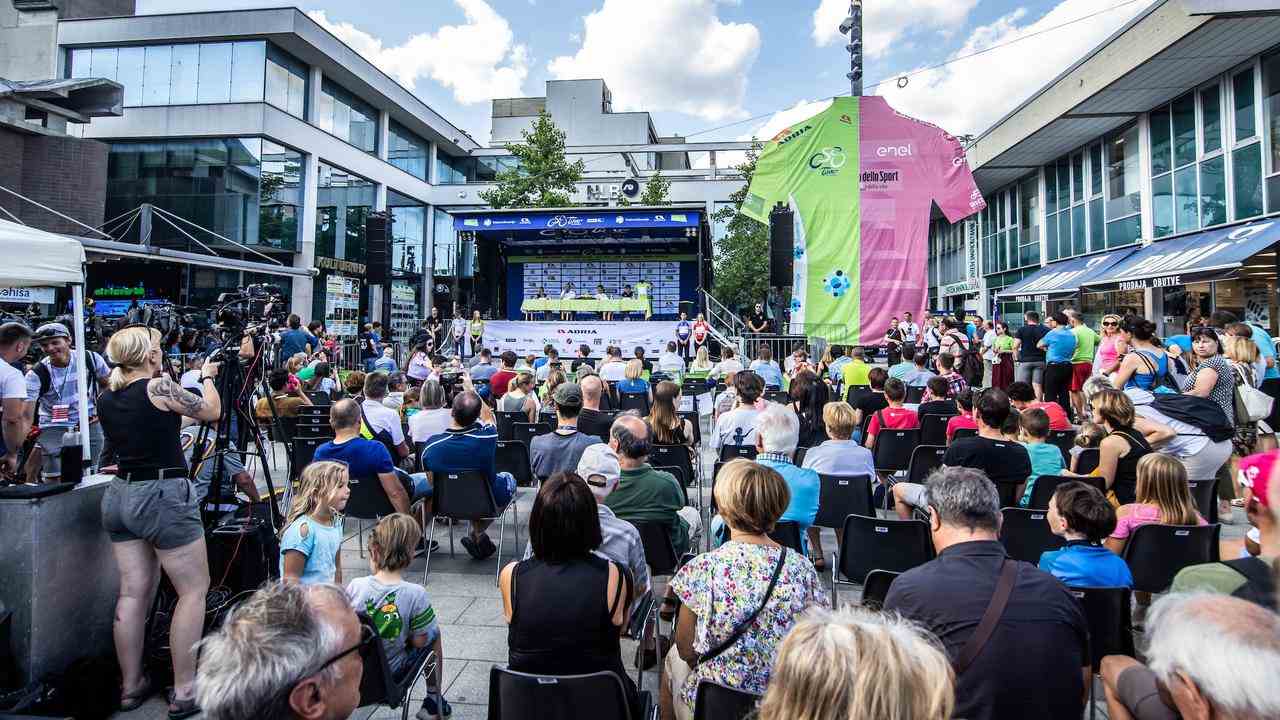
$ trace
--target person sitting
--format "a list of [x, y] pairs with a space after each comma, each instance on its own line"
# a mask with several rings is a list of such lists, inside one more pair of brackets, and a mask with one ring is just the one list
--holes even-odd
[[405, 401], [405, 394], [408, 388], [404, 373], [398, 372], [392, 372], [388, 374], [388, 389], [386, 394], [382, 401], [383, 405], [395, 411], [399, 412], [403, 406]]
[[1133, 587], [1133, 577], [1126, 562], [1101, 544], [1114, 530], [1116, 523], [1116, 511], [1097, 488], [1078, 481], [1071, 481], [1058, 486], [1050, 500], [1047, 519], [1051, 531], [1066, 542], [1062, 549], [1044, 552], [1039, 559], [1039, 568], [1051, 574], [1070, 587]]
[[767, 343], [761, 343], [758, 350], [757, 359], [751, 362], [750, 369], [762, 378], [767, 389], [781, 390], [784, 384], [783, 375], [777, 363], [773, 358], [772, 350]]
[[327, 362], [320, 362], [315, 366], [312, 380], [308, 389], [313, 392], [319, 392], [328, 394], [330, 398], [334, 397], [338, 385], [332, 377], [332, 366]]
[[291, 582], [268, 582], [233, 607], [220, 626], [197, 644], [200, 660], [195, 683], [195, 700], [205, 720], [307, 720], [317, 718], [349, 718], [359, 704], [363, 662], [361, 648], [374, 638], [364, 630], [341, 587], [329, 584], [304, 585]]
[[876, 367], [869, 370], [868, 377], [871, 391], [858, 394], [851, 405], [855, 412], [856, 420], [854, 439], [860, 442], [865, 440], [861, 430], [865, 419], [890, 406], [884, 390], [887, 374], [882, 368]]
[[411, 451], [405, 439], [403, 426], [398, 413], [383, 404], [389, 389], [389, 375], [384, 372], [373, 372], [366, 376], [363, 391], [364, 401], [359, 405], [365, 424], [372, 438], [386, 445], [394, 460], [408, 457]]
[[409, 437], [415, 444], [425, 442], [431, 437], [445, 431], [451, 423], [451, 411], [445, 404], [446, 397], [444, 389], [438, 381], [429, 380], [421, 386], [419, 393], [419, 410], [409, 417]]
[[[681, 602], [672, 648], [666, 655], [659, 698], [663, 716], [689, 720], [692, 716], [697, 687], [701, 680], [710, 680], [747, 693], [764, 693], [778, 646], [800, 616], [810, 606], [826, 607], [829, 603], [815, 569], [802, 555], [782, 547], [768, 536], [790, 503], [788, 484], [776, 470], [756, 462], [740, 459], [725, 464], [713, 488], [717, 508], [730, 533], [729, 540], [710, 552], [698, 555], [681, 567], [669, 585]], [[741, 628], [741, 637], [729, 645], [723, 644]]]
[[389, 373], [395, 372], [399, 369], [394, 356], [395, 350], [390, 345], [383, 348], [381, 356], [373, 362], [373, 371], [377, 372], [379, 371]]
[[444, 663], [442, 636], [434, 609], [427, 591], [423, 586], [403, 579], [403, 571], [409, 567], [423, 534], [416, 520], [408, 515], [396, 513], [381, 518], [373, 528], [368, 541], [370, 575], [350, 580], [345, 589], [352, 608], [370, 618], [378, 633], [393, 681], [400, 684], [421, 664], [428, 654], [434, 653], [435, 660], [419, 715], [432, 718], [450, 715], [452, 709], [440, 694]]
[[288, 371], [280, 367], [269, 374], [268, 382], [271, 392], [270, 398], [262, 397], [255, 403], [254, 414], [260, 422], [270, 422], [274, 417], [295, 418], [299, 415], [299, 407], [312, 405], [311, 400], [296, 381], [291, 383]]
[[[1108, 434], [1100, 444], [1098, 467], [1092, 474], [1104, 478], [1107, 488], [1115, 497], [1117, 503], [1122, 504], [1134, 503], [1136, 499], [1137, 465], [1142, 457], [1153, 452], [1150, 444], [1141, 432], [1135, 428], [1136, 413], [1132, 401], [1121, 390], [1105, 389], [1088, 398], [1088, 404], [1092, 406], [1093, 422], [1105, 428]], [[1185, 469], [1182, 482], [1186, 483]], [[1069, 470], [1063, 475], [1073, 475]]]
[[677, 343], [674, 341], [668, 341], [664, 352], [660, 354], [657, 363], [657, 369], [661, 372], [667, 373], [676, 378], [685, 371], [686, 367], [685, 361], [681, 355], [677, 352]]
[[950, 416], [956, 414], [956, 405], [955, 398], [951, 396], [950, 387], [945, 378], [933, 374], [924, 384], [925, 390], [917, 407], [917, 414], [921, 416], [928, 414]]
[[952, 417], [948, 420], [946, 431], [946, 441], [949, 446], [957, 432], [962, 429], [977, 430], [974, 407], [975, 401], [978, 393], [971, 388], [961, 393], [955, 399], [955, 407], [959, 410], [959, 414]]
[[499, 412], [522, 413], [527, 420], [520, 421], [533, 423], [538, 421], [540, 406], [534, 387], [535, 383], [533, 375], [525, 370], [516, 375], [509, 390], [498, 399], [495, 406]]
[[[452, 406], [452, 425], [443, 433], [429, 439], [422, 454], [422, 466], [428, 473], [454, 473], [468, 471], [479, 471], [489, 484], [496, 507], [502, 509], [510, 502], [515, 493], [515, 478], [509, 473], [496, 471], [497, 432], [490, 409], [474, 391], [468, 378], [464, 377], [464, 391], [455, 396]], [[473, 558], [480, 560], [490, 557], [498, 549], [484, 530], [492, 523], [488, 520], [474, 520], [471, 533], [460, 541]]]
[[[598, 284], [593, 298], [598, 301], [607, 301], [610, 299], [603, 285]], [[602, 321], [611, 321], [613, 318], [613, 312], [608, 310], [604, 310], [600, 312]]]
[[621, 660], [620, 633], [628, 622], [633, 583], [624, 565], [596, 553], [603, 541], [596, 501], [585, 481], [575, 473], [557, 472], [541, 485], [529, 516], [529, 531], [533, 557], [504, 566], [498, 579], [503, 601], [503, 615], [508, 625], [508, 668], [513, 671], [543, 675], [580, 675], [603, 671], [612, 672], [622, 684], [634, 714], [641, 705], [639, 694]]
[[652, 372], [653, 368], [652, 362], [645, 357], [646, 352], [643, 346], [635, 346], [633, 353], [634, 358], [641, 362], [643, 370]]
[[617, 383], [625, 379], [625, 372], [627, 364], [622, 358], [620, 348], [613, 346], [609, 346], [606, 351], [606, 356], [602, 362], [598, 370], [600, 376], [602, 380], [613, 383]]
[[701, 535], [701, 517], [698, 508], [685, 506], [683, 493], [672, 474], [656, 470], [647, 462], [651, 446], [649, 430], [644, 421], [635, 415], [623, 414], [615, 421], [611, 429], [609, 445], [617, 455], [621, 468], [621, 478], [617, 486], [605, 502], [618, 518], [631, 522], [653, 522], [666, 527], [677, 556], [682, 555], [697, 546], [697, 540]]
[[482, 348], [478, 354], [476, 363], [470, 368], [469, 373], [470, 377], [474, 380], [490, 380], [498, 370], [492, 363], [492, 352], [487, 348]]
[[1019, 503], [1019, 507], [1028, 507], [1038, 478], [1043, 475], [1060, 475], [1065, 467], [1061, 451], [1057, 446], [1046, 442], [1049, 434], [1049, 419], [1047, 413], [1038, 408], [1022, 411], [1019, 415], [1020, 441], [1026, 449], [1031, 462], [1031, 473], [1028, 478]]
[[604, 381], [597, 375], [584, 372], [579, 370], [579, 387], [583, 398], [582, 407], [577, 419], [577, 426], [580, 432], [593, 436], [601, 438], [603, 442], [607, 442], [609, 429], [612, 423], [610, 416], [602, 411], [601, 405], [605, 392]]
[[1277, 609], [1276, 585], [1272, 569], [1280, 549], [1280, 527], [1274, 514], [1269, 492], [1275, 478], [1280, 451], [1271, 451], [1241, 458], [1239, 473], [1246, 516], [1249, 522], [1258, 532], [1258, 551], [1256, 556], [1246, 552], [1240, 557], [1224, 561], [1193, 565], [1182, 569], [1173, 580], [1172, 591], [1206, 590], [1236, 596], [1259, 604], [1273, 611]]
[[833, 345], [829, 348], [830, 362], [826, 365], [826, 370], [829, 381], [833, 384], [839, 384], [843, 382], [843, 368], [852, 361], [851, 357], [845, 354], [845, 348], [841, 345]]
[[661, 381], [654, 387], [653, 401], [648, 418], [649, 425], [652, 430], [655, 443], [663, 445], [684, 445], [692, 450], [695, 437], [692, 422], [678, 415], [681, 393], [681, 387], [673, 381]]
[[1145, 455], [1137, 464], [1135, 501], [1121, 506], [1117, 510], [1117, 525], [1104, 544], [1116, 554], [1121, 555], [1129, 537], [1138, 526], [1154, 523], [1172, 525], [1203, 525], [1207, 523], [1199, 514], [1189, 488], [1185, 468], [1174, 458], [1158, 453]]
[[642, 377], [644, 370], [643, 362], [639, 359], [632, 359], [626, 363], [623, 380], [616, 385], [619, 393], [645, 394], [647, 398], [650, 391], [650, 383]]
[[888, 375], [906, 382], [906, 378], [914, 375], [916, 368], [913, 355], [906, 355], [901, 357], [899, 361], [888, 368]]
[[907, 720], [949, 720], [954, 706], [954, 671], [937, 641], [914, 625], [899, 618], [861, 608], [846, 607], [834, 612], [813, 608], [803, 615], [779, 646], [767, 689], [759, 705], [757, 720], [837, 720], [865, 717], [873, 707], [877, 717]]
[[1011, 408], [1010, 413], [1002, 426], [1002, 434], [1005, 439], [1011, 442], [1021, 442], [1021, 425], [1020, 421], [1021, 413], [1017, 410]]
[[[1011, 560], [997, 537], [1001, 521], [1000, 498], [995, 485], [981, 470], [948, 464], [927, 479], [925, 501], [936, 558], [901, 574], [890, 586], [883, 609], [916, 622], [939, 638], [957, 671], [955, 717], [983, 720], [1020, 717], [1053, 720], [1078, 720], [1084, 708], [1086, 681], [1091, 672], [1088, 651], [1088, 624], [1079, 602], [1056, 578], [1028, 563]], [[995, 408], [987, 397], [997, 392], [1007, 409], [1007, 399], [1000, 390], [987, 391], [980, 404], [980, 429], [989, 429]], [[974, 638], [991, 604], [996, 603], [996, 622], [987, 637]], [[1007, 595], [998, 589], [1007, 582]]]
[[954, 397], [970, 386], [964, 378], [955, 368], [956, 356], [944, 351], [937, 356], [937, 366], [939, 375], [946, 380], [949, 388], [948, 397]]
[[[865, 351], [860, 345], [852, 348], [850, 360], [841, 367], [841, 381], [846, 393], [850, 388], [870, 386], [869, 374], [872, 367], [865, 360]], [[833, 361], [833, 370], [836, 365]]]
[[1146, 626], [1145, 665], [1128, 656], [1110, 655], [1103, 658], [1101, 667], [1109, 718], [1119, 719], [1178, 718], [1249, 720], [1268, 720], [1280, 716], [1280, 694], [1275, 692], [1274, 672], [1265, 672], [1280, 666], [1280, 616], [1243, 599], [1213, 594], [1173, 593], [1164, 596], [1152, 606]]
[[[981, 470], [989, 480], [1003, 486], [1008, 497], [1012, 498], [1015, 488], [1023, 483], [1031, 473], [1030, 459], [1025, 447], [1005, 439], [1001, 428], [1011, 412], [1008, 396], [999, 389], [988, 389], [982, 393], [977, 403], [975, 415], [978, 427], [978, 436], [957, 439], [949, 445], [943, 459], [943, 465], [947, 467], [963, 467]], [[911, 519], [913, 508], [925, 509], [925, 486], [913, 483], [897, 483], [892, 488], [897, 513], [901, 519]]]
[[557, 415], [557, 427], [554, 431], [533, 437], [530, 444], [531, 464], [535, 477], [546, 478], [558, 472], [575, 470], [585, 447], [602, 442], [599, 437], [579, 431], [577, 424], [583, 401], [581, 390], [576, 383], [564, 382], [557, 386], [552, 397]]
[[548, 347], [543, 358], [538, 359], [534, 364], [533, 370], [536, 381], [540, 383], [545, 382], [549, 373], [555, 369], [562, 369], [558, 351], [553, 347]]
[[874, 450], [877, 435], [884, 429], [909, 429], [919, 427], [918, 417], [915, 411], [905, 407], [906, 387], [899, 379], [888, 379], [885, 383], [884, 393], [888, 406], [872, 414], [871, 419], [867, 427], [867, 436], [863, 444], [868, 448]]
[[742, 371], [733, 376], [733, 387], [736, 397], [732, 409], [721, 414], [716, 421], [711, 440], [712, 451], [719, 453], [724, 445], [755, 445], [755, 427], [754, 420], [759, 411], [756, 404], [764, 390], [764, 382], [760, 376], [750, 371]]
[[[708, 349], [705, 345], [700, 345], [696, 351], [694, 360], [689, 364], [688, 371], [685, 376], [688, 379], [700, 379], [704, 380], [710, 378], [715, 368], [715, 364], [711, 362]], [[715, 383], [710, 383], [708, 387], [713, 384]]]
[[1041, 409], [1048, 415], [1050, 422], [1049, 430], [1071, 430], [1072, 426], [1064, 408], [1056, 402], [1050, 401], [1036, 401], [1032, 385], [1026, 382], [1019, 381], [1011, 383], [1008, 387], [1007, 392], [1013, 406], [1021, 412], [1028, 409]]
[[1070, 452], [1071, 458], [1069, 470], [1073, 473], [1079, 474], [1079, 460], [1085, 450], [1098, 450], [1102, 441], [1106, 435], [1105, 429], [1089, 420], [1080, 424]]
[[515, 352], [507, 350], [500, 355], [501, 368], [490, 375], [489, 380], [490, 397], [495, 402], [503, 396], [510, 388], [511, 381], [517, 376], [516, 366], [518, 358]]
[[710, 374], [710, 377], [726, 380], [727, 385], [727, 376], [732, 373], [741, 372], [744, 368], [741, 362], [737, 357], [734, 348], [730, 346], [722, 346], [721, 353], [721, 360], [715, 365]]
[[830, 401], [830, 389], [827, 384], [819, 380], [815, 372], [807, 367], [801, 367], [792, 379], [787, 391], [789, 401], [788, 405], [796, 414], [800, 422], [799, 447], [807, 448], [818, 445], [826, 439], [826, 432], [822, 422], [822, 408]]
[[[872, 453], [851, 437], [857, 427], [855, 411], [845, 401], [832, 401], [823, 406], [822, 415], [829, 439], [817, 446], [809, 448], [804, 455], [802, 467], [823, 475], [876, 477]], [[825, 558], [819, 528], [809, 527], [807, 535], [812, 557]], [[837, 544], [842, 540], [842, 529], [836, 529]]]
[[905, 383], [909, 386], [916, 387], [923, 387], [927, 385], [929, 379], [937, 375], [927, 367], [929, 359], [929, 353], [922, 350], [916, 352], [911, 359], [912, 365], [912, 370], [899, 377]]
[[346, 465], [350, 476], [358, 482], [377, 480], [396, 512], [409, 514], [412, 501], [431, 497], [432, 489], [426, 473], [400, 474], [384, 444], [361, 436], [361, 410], [354, 400], [344, 399], [330, 406], [330, 422], [335, 434], [334, 439], [317, 447], [314, 454], [314, 461], [332, 460]]

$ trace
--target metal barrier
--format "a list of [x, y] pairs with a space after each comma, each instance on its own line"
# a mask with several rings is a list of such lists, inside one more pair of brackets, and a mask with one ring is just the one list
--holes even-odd
[[759, 357], [760, 346], [768, 346], [772, 353], [772, 357], [781, 364], [784, 358], [791, 354], [797, 348], [809, 349], [809, 338], [803, 335], [754, 334], [748, 333], [743, 335], [743, 343], [745, 347], [744, 364], [748, 358], [753, 359]]

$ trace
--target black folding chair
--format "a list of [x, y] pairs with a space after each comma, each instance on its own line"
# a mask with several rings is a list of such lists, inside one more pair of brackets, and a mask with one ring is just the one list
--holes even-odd
[[[418, 680], [433, 672], [438, 660], [433, 652], [429, 652], [398, 681], [391, 670], [382, 642], [376, 641], [371, 644], [368, 654], [362, 655], [363, 673], [361, 677], [359, 707], [374, 705], [385, 705], [392, 709], [401, 709], [401, 720], [408, 720], [412, 708], [411, 693]], [[361, 624], [372, 630], [375, 637], [378, 631], [372, 620], [361, 611], [357, 616]], [[437, 690], [436, 697], [438, 703], [440, 698]]]
[[916, 429], [886, 429], [882, 428], [876, 436], [873, 449], [873, 461], [877, 471], [886, 474], [907, 471], [915, 448], [920, 445], [920, 431]]
[[[1097, 448], [1083, 448], [1077, 455], [1075, 472], [1082, 474], [1086, 474], [1090, 473], [1096, 469], [1100, 461], [1100, 450]], [[1069, 461], [1066, 466], [1070, 467]]]
[[908, 385], [906, 388], [906, 397], [905, 402], [911, 404], [918, 404], [922, 402], [924, 393], [926, 388], [923, 386], [916, 386]]
[[689, 421], [693, 431], [693, 445], [700, 448], [701, 436], [701, 418], [697, 411], [678, 411], [677, 415], [682, 418]]
[[1192, 497], [1200, 514], [1208, 523], [1217, 523], [1219, 519], [1217, 496], [1217, 489], [1220, 481], [1216, 478], [1196, 481], [1189, 481], [1188, 486]]
[[529, 448], [522, 442], [514, 440], [499, 440], [496, 447], [495, 462], [497, 472], [509, 472], [516, 480], [517, 486], [531, 486], [535, 484], [533, 475]]
[[948, 423], [953, 415], [945, 415], [930, 413], [920, 417], [920, 443], [925, 445], [946, 446], [946, 430]]
[[832, 561], [832, 565], [836, 570], [832, 575], [831, 599], [833, 607], [837, 607], [837, 591], [840, 584], [856, 584], [867, 577], [868, 573], [877, 569], [902, 572], [927, 562], [935, 556], [928, 524], [919, 520], [882, 519], [870, 516], [850, 515], [845, 520], [842, 539]]
[[533, 437], [551, 432], [551, 427], [545, 423], [537, 423], [517, 422], [513, 424], [513, 440], [524, 443], [527, 448], [531, 448], [531, 442]]
[[638, 531], [645, 553], [646, 560], [652, 576], [673, 575], [679, 567], [679, 558], [671, 541], [668, 527], [660, 523], [651, 521], [629, 521]]
[[976, 437], [978, 433], [977, 429], [969, 428], [957, 428], [952, 437], [953, 444], [957, 440], [970, 437]]
[[1003, 507], [1002, 512], [1002, 523], [999, 536], [1001, 541], [1010, 557], [1037, 565], [1043, 552], [1059, 548], [1064, 544], [1064, 540], [1051, 532], [1046, 519], [1047, 512], [1043, 510], [1012, 507]]
[[793, 455], [793, 464], [799, 467], [803, 467], [803, 462], [809, 448], [805, 447], [797, 447], [797, 448]]
[[635, 718], [622, 680], [613, 672], [603, 671], [589, 674], [561, 676], [539, 675], [518, 672], [496, 665], [490, 670], [488, 720], [648, 720], [653, 710], [646, 706], [642, 718]]
[[498, 436], [499, 441], [508, 441], [514, 439], [514, 423], [528, 423], [528, 414], [521, 411], [497, 411], [494, 413]]
[[1105, 494], [1105, 478], [1091, 476], [1081, 477], [1050, 475], [1040, 475], [1032, 486], [1032, 493], [1028, 507], [1040, 510], [1047, 510], [1051, 499], [1056, 490], [1060, 485], [1070, 482], [1081, 482], [1093, 486]]
[[322, 445], [333, 440], [333, 436], [325, 437], [304, 438], [296, 439], [292, 445], [290, 459], [290, 479], [296, 481], [303, 469], [313, 461], [315, 451]]
[[721, 462], [739, 458], [752, 459], [756, 459], [757, 451], [754, 445], [729, 445], [727, 444], [722, 446], [719, 456]]
[[753, 715], [762, 696], [731, 688], [713, 681], [704, 679], [699, 681], [695, 694], [694, 720], [745, 720]]
[[799, 524], [793, 521], [780, 521], [775, 524], [774, 530], [768, 533], [769, 537], [784, 547], [789, 548], [803, 555], [804, 551], [802, 543], [802, 535]]
[[790, 398], [788, 392], [783, 390], [771, 390], [765, 392], [765, 397], [767, 401], [779, 404], [786, 405], [790, 403]]
[[942, 466], [942, 461], [946, 452], [946, 446], [925, 445], [921, 444], [913, 450], [907, 471], [906, 482], [918, 484], [924, 484], [930, 473]]
[[845, 400], [850, 405], [856, 407], [858, 399], [871, 395], [872, 391], [869, 386], [863, 385], [855, 385], [847, 389]]
[[695, 477], [692, 458], [688, 447], [683, 445], [660, 445], [656, 444], [651, 446], [649, 463], [654, 466], [670, 466], [680, 468], [684, 479], [684, 484], [686, 488]]
[[[1080, 602], [1085, 615], [1089, 631], [1090, 662], [1093, 676], [1099, 674], [1101, 659], [1108, 655], [1136, 656], [1131, 617], [1131, 589], [1123, 587], [1069, 587], [1068, 591]], [[1090, 718], [1095, 717], [1094, 690], [1095, 680], [1091, 679], [1089, 693]]]
[[1155, 593], [1166, 591], [1179, 571], [1187, 566], [1217, 561], [1219, 557], [1219, 545], [1220, 525], [1190, 526], [1147, 524], [1135, 529], [1126, 543], [1122, 555], [1129, 567], [1134, 579], [1134, 590]]
[[845, 519], [850, 515], [875, 516], [872, 486], [874, 479], [868, 475], [843, 475], [819, 474], [820, 482], [819, 506], [814, 522], [814, 526], [843, 530]]
[[619, 392], [619, 407], [622, 412], [633, 410], [639, 411], [642, 416], [647, 416], [650, 408], [649, 398], [647, 393]]
[[885, 570], [873, 570], [867, 574], [863, 584], [862, 605], [870, 609], [881, 610], [892, 582], [902, 573]]
[[505, 537], [506, 519], [509, 513], [514, 517], [514, 537], [519, 538], [519, 519], [516, 501], [518, 490], [504, 506], [497, 506], [490, 483], [485, 474], [479, 471], [470, 470], [460, 472], [432, 473], [434, 514], [431, 518], [424, 569], [424, 582], [428, 572], [437, 519], [444, 518], [451, 520], [448, 533], [451, 556], [455, 554], [453, 528], [460, 521], [498, 520], [499, 538], [497, 543], [495, 579], [501, 568], [502, 548]]
[[1074, 447], [1074, 442], [1077, 432], [1074, 429], [1070, 430], [1051, 430], [1048, 437], [1048, 442], [1058, 447], [1062, 454], [1065, 466], [1069, 467], [1071, 458], [1070, 453], [1071, 448]]
[[[378, 477], [363, 477], [351, 476], [348, 483], [350, 494], [343, 514], [346, 519], [355, 519], [357, 523], [354, 535], [357, 539], [360, 556], [364, 557], [362, 534], [364, 530], [366, 521], [376, 522], [382, 517], [395, 513], [396, 509], [391, 503]], [[340, 546], [352, 537], [347, 535], [342, 538]]]

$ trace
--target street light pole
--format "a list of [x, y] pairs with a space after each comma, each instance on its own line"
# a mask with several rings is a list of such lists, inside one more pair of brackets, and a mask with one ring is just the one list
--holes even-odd
[[851, 84], [851, 95], [855, 97], [863, 95], [863, 31], [862, 0], [851, 0], [850, 4], [849, 15], [839, 27], [840, 34], [849, 36], [849, 43], [845, 46], [850, 55], [850, 71], [846, 74]]

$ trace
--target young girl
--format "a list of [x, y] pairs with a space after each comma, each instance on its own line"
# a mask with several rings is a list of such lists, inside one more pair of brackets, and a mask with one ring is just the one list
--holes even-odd
[[303, 471], [299, 482], [300, 488], [294, 497], [289, 511], [285, 528], [281, 535], [280, 571], [282, 579], [307, 583], [341, 583], [341, 571], [338, 554], [343, 534], [342, 513], [350, 496], [348, 469], [344, 464], [330, 461], [318, 461], [310, 464]]
[[1185, 467], [1173, 457], [1157, 453], [1151, 453], [1142, 457], [1137, 464], [1136, 502], [1120, 506], [1116, 511], [1117, 521], [1115, 529], [1105, 543], [1107, 547], [1117, 554], [1121, 554], [1129, 536], [1135, 528], [1146, 524], [1155, 523], [1175, 525], [1203, 525], [1207, 522], [1200, 516], [1190, 492]]
[[1097, 449], [1106, 435], [1105, 429], [1089, 420], [1082, 423], [1074, 440], [1074, 445], [1070, 451], [1071, 458], [1070, 471], [1079, 474], [1078, 461], [1084, 450]]
[[373, 529], [369, 541], [369, 562], [373, 575], [353, 579], [345, 588], [353, 609], [366, 614], [373, 622], [384, 648], [390, 669], [396, 681], [400, 682], [419, 665], [425, 654], [435, 652], [434, 670], [427, 683], [427, 691], [418, 717], [451, 715], [452, 709], [439, 692], [443, 668], [442, 637], [428, 593], [423, 586], [403, 580], [402, 574], [412, 561], [422, 534], [414, 517], [401, 513], [396, 513], [382, 518]]

